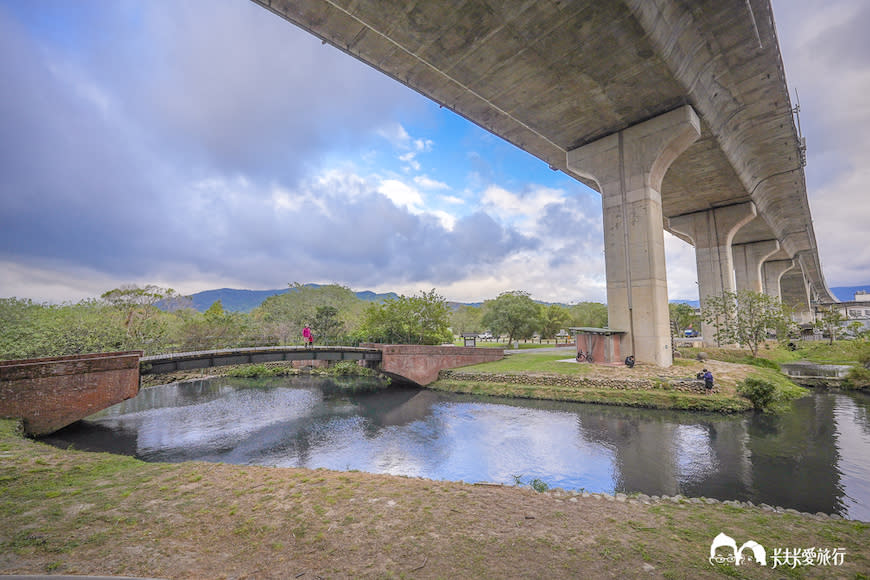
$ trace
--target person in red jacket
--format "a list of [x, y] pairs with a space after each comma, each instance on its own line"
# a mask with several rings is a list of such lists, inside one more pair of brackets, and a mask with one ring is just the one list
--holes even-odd
[[310, 327], [306, 324], [303, 331], [303, 339], [306, 348], [313, 347], [313, 338]]

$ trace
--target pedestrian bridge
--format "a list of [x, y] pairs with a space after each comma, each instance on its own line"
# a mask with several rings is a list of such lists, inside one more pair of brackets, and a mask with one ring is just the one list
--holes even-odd
[[445, 346], [409, 345], [388, 345], [372, 343], [365, 343], [358, 347], [338, 346], [284, 346], [245, 348], [166, 354], [144, 357], [140, 358], [140, 375], [157, 374], [220, 366], [287, 361], [360, 361], [369, 368], [376, 368], [381, 372], [399, 381], [424, 386], [436, 380], [441, 370], [502, 359], [504, 355], [504, 349]]
[[0, 361], [0, 416], [22, 419], [26, 433], [33, 435], [45, 435], [118, 403], [136, 396], [140, 387], [140, 376], [230, 365], [288, 361], [359, 361], [370, 368], [374, 368], [400, 382], [424, 386], [436, 380], [441, 370], [498, 360], [504, 357], [504, 349], [445, 346], [387, 345], [370, 343], [359, 347], [327, 346], [309, 348], [290, 346], [229, 349], [169, 354], [144, 357], [141, 351], [116, 352], [22, 360]]
[[258, 364], [283, 361], [362, 361], [368, 366], [375, 366], [382, 361], [382, 351], [376, 348], [361, 348], [338, 346], [321, 346], [310, 348], [299, 346], [277, 346], [201, 351], [155, 355], [140, 358], [140, 375], [160, 374], [221, 366], [248, 364]]

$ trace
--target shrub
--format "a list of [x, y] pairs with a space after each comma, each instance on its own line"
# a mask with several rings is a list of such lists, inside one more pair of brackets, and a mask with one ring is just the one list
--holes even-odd
[[295, 374], [294, 369], [288, 367], [275, 365], [276, 366], [269, 366], [262, 364], [253, 364], [228, 369], [225, 374], [228, 376], [238, 378], [255, 378], [262, 377], [281, 376]]
[[775, 398], [776, 386], [772, 383], [766, 380], [748, 377], [738, 386], [738, 393], [752, 402], [754, 409], [764, 412], [769, 409]]
[[530, 487], [539, 493], [543, 493], [549, 490], [549, 485], [542, 480], [538, 478], [533, 478], [529, 483]]
[[372, 376], [376, 374], [373, 370], [366, 367], [361, 366], [354, 361], [338, 361], [327, 368], [324, 373], [331, 376]]
[[844, 388], [859, 389], [870, 387], [870, 369], [859, 365], [860, 366], [855, 366], [850, 369], [843, 383]]

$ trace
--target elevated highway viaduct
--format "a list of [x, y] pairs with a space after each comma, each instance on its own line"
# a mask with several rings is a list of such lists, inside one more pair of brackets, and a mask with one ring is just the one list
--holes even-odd
[[810, 301], [835, 302], [823, 278], [806, 192], [803, 144], [795, 124], [769, 0], [458, 0], [252, 0], [267, 9], [506, 140], [602, 193], [609, 325], [627, 331], [621, 351], [635, 353], [637, 360], [671, 365], [664, 229], [695, 246], [701, 302], [726, 290], [749, 288], [777, 295], [811, 316]]

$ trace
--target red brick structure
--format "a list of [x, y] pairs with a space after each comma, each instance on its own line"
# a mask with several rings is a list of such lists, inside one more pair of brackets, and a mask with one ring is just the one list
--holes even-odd
[[449, 346], [395, 345], [387, 345], [367, 343], [359, 346], [379, 349], [382, 353], [380, 370], [386, 374], [424, 386], [437, 380], [439, 371], [443, 370], [504, 359], [504, 350], [496, 348], [480, 348]]
[[578, 355], [581, 350], [587, 355], [591, 354], [592, 361], [596, 363], [615, 363], [622, 362], [621, 341], [626, 332], [604, 328], [573, 327], [570, 329], [576, 332], [576, 343]]
[[132, 351], [22, 360], [0, 361], [0, 417], [23, 418], [25, 431], [29, 434], [36, 435], [48, 434], [87, 416], [122, 401], [136, 396], [139, 390], [139, 360], [143, 352]]

